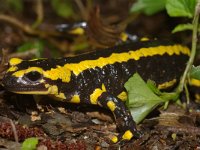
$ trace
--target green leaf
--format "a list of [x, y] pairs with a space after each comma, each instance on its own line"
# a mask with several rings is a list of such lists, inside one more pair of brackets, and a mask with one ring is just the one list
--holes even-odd
[[195, 8], [195, 6], [197, 2], [197, 0], [167, 0], [166, 7], [167, 11], [169, 15], [169, 16], [174, 17], [185, 17], [192, 18], [194, 14]]
[[70, 0], [51, 0], [51, 4], [53, 8], [59, 16], [66, 18], [72, 15], [73, 15], [73, 10], [71, 2], [73, 1]]
[[17, 52], [24, 52], [32, 49], [36, 49], [37, 50], [36, 57], [41, 57], [42, 51], [43, 53], [44, 45], [44, 44], [42, 40], [35, 40], [37, 41], [30, 42], [30, 41], [25, 43], [19, 47], [18, 46]]
[[161, 93], [160, 91], [156, 86], [155, 82], [151, 80], [147, 80], [147, 84], [146, 82], [147, 86], [151, 89], [151, 91], [157, 95], [162, 95], [162, 91]]
[[[128, 92], [128, 96], [129, 102], [128, 106], [130, 109], [132, 115], [136, 123], [138, 123], [144, 119], [153, 109], [166, 100], [162, 99], [155, 94], [151, 90], [146, 84], [140, 76], [136, 73], [125, 83], [125, 87]], [[154, 87], [154, 85], [150, 86], [153, 87]]]
[[23, 10], [23, 1], [21, 0], [7, 0], [7, 2], [9, 6], [10, 8], [11, 6], [11, 9], [17, 12], [22, 12]]
[[172, 32], [173, 33], [174, 33], [186, 30], [192, 30], [193, 29], [193, 25], [189, 23], [187, 24], [180, 24], [175, 27]]
[[147, 15], [152, 15], [156, 13], [165, 9], [166, 0], [138, 0], [137, 2], [132, 5], [130, 12], [142, 12], [146, 14]]
[[192, 66], [191, 70], [190, 71], [190, 77], [195, 79], [200, 80], [200, 66], [194, 67], [196, 66]]
[[21, 150], [36, 150], [36, 147], [38, 143], [38, 138], [32, 137], [31, 138], [27, 138], [22, 144], [22, 146]]

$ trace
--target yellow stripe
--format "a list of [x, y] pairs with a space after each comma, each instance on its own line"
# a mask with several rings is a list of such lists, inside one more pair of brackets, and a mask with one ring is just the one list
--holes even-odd
[[[104, 58], [105, 57], [101, 57], [95, 60], [85, 60], [78, 63], [72, 63], [66, 64], [63, 66], [58, 66], [49, 70], [44, 71], [42, 68], [36, 67], [31, 67], [27, 69], [18, 71], [14, 73], [13, 72], [13, 76], [18, 77], [22, 77], [26, 73], [33, 71], [37, 71], [43, 75], [43, 76], [52, 80], [62, 79], [62, 82], [70, 82], [71, 74], [72, 71], [75, 75], [78, 75], [85, 70], [89, 69], [93, 69], [97, 67], [101, 68], [109, 64], [113, 64], [117, 62], [119, 63], [126, 62], [131, 59], [136, 60], [138, 60], [143, 57], [147, 57], [157, 55], [162, 55], [167, 54], [171, 56], [172, 55], [180, 55], [181, 53], [186, 55], [190, 55], [190, 50], [186, 47], [179, 45], [174, 45], [172, 46], [161, 46], [145, 48], [142, 48], [135, 51], [132, 51], [120, 53], [114, 53], [108, 57]], [[13, 61], [12, 65], [21, 61]], [[15, 68], [12, 69], [15, 70]]]
[[12, 75], [16, 77], [23, 77], [24, 75], [24, 74], [34, 71], [36, 71], [43, 75], [43, 71], [44, 72], [42, 68], [38, 67], [31, 67], [29, 68], [24, 70], [20, 70], [16, 72], [15, 71]]
[[190, 79], [189, 83], [190, 85], [200, 87], [200, 80], [194, 79]]
[[7, 71], [8, 72], [13, 72], [17, 70], [19, 68], [15, 66], [11, 66]]
[[177, 54], [175, 55], [180, 55], [181, 53], [186, 55], [190, 55], [190, 50], [186, 47], [184, 47], [180, 45], [175, 45], [171, 46], [162, 46], [146, 48], [142, 48], [138, 50], [134, 51], [125, 52], [121, 53], [114, 53], [110, 56], [106, 58], [102, 57], [101, 57], [96, 60], [88, 60], [82, 61], [78, 63], [72, 63], [64, 65], [64, 67], [69, 69], [70, 70], [76, 75], [78, 75], [85, 70], [91, 68], [91, 69], [97, 67], [101, 68], [109, 64], [113, 64], [117, 62], [119, 63], [126, 62], [131, 59], [135, 60], [139, 60], [141, 57], [145, 57], [157, 55], [162, 55], [167, 54], [171, 56], [172, 55]]
[[94, 90], [92, 94], [91, 93], [90, 98], [91, 104], [97, 104], [97, 100], [100, 95], [104, 92], [106, 91], [105, 86], [106, 85], [102, 84], [102, 89], [98, 88]]
[[173, 80], [166, 82], [163, 83], [158, 85], [158, 89], [165, 89], [173, 86], [177, 81], [178, 80], [174, 79]]
[[[45, 72], [42, 68], [38, 67], [31, 67], [27, 69], [23, 70], [19, 70], [19, 71], [13, 73], [12, 75], [16, 77], [23, 77], [25, 73], [26, 74], [33, 71], [37, 71], [38, 72], [45, 77], [50, 79], [52, 80], [56, 80], [61, 79], [63, 83], [64, 82], [69, 82], [71, 77], [71, 73], [69, 69], [65, 68], [66, 67], [57, 66], [57, 68], [53, 68], [50, 70], [46, 70]], [[11, 67], [12, 68], [7, 71], [11, 71], [15, 69], [14, 67], [15, 66]]]

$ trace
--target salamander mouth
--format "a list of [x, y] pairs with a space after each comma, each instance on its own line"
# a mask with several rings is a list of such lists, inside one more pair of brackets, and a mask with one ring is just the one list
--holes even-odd
[[45, 88], [40, 86], [28, 87], [15, 87], [11, 86], [13, 87], [5, 86], [5, 88], [9, 91], [14, 92], [12, 93], [27, 94], [42, 94], [48, 91], [49, 90]]
[[48, 91], [48, 87], [47, 89], [43, 83], [34, 84], [23, 82], [18, 82], [18, 81], [16, 77], [9, 76], [5, 76], [2, 82], [4, 87], [9, 91], [16, 93], [23, 94], [42, 94]]

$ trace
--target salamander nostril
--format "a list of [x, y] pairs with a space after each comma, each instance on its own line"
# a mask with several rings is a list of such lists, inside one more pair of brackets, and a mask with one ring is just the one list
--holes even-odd
[[42, 75], [38, 72], [36, 71], [32, 71], [28, 73], [24, 76], [27, 78], [27, 79], [34, 82], [40, 79], [41, 79]]

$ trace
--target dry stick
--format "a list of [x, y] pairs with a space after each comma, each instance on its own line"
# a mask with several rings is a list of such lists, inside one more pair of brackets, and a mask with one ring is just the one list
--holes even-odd
[[76, 3], [80, 10], [82, 16], [84, 20], [87, 20], [88, 18], [88, 11], [87, 13], [86, 9], [83, 4], [81, 0], [75, 0]]
[[62, 50], [63, 52], [63, 50], [66, 46], [64, 48], [60, 46], [61, 44], [57, 42], [57, 41], [52, 38], [51, 37], [51, 36], [58, 37], [62, 35], [63, 34], [55, 31], [49, 32], [48, 30], [47, 32], [40, 30], [35, 29], [30, 26], [30, 25], [23, 23], [19, 20], [11, 16], [6, 15], [2, 14], [0, 14], [0, 21], [4, 21], [10, 23], [10, 24], [15, 26], [19, 28], [19, 29], [28, 34], [38, 36], [41, 38], [43, 38], [47, 40], [51, 43], [53, 44], [57, 43], [56, 44], [55, 46]]
[[0, 14], [0, 20], [5, 21], [15, 26], [16, 26], [26, 33], [32, 35], [37, 35], [43, 38], [45, 38], [49, 36], [59, 36], [60, 34], [61, 33], [55, 32], [46, 32], [39, 30], [33, 29], [30, 25], [23, 23], [17, 19], [11, 16], [6, 15], [2, 14]]
[[44, 17], [43, 5], [42, 0], [36, 0], [35, 2], [36, 4], [35, 11], [37, 15], [37, 19], [36, 20], [32, 26], [32, 28], [34, 28], [38, 27], [41, 23]]

